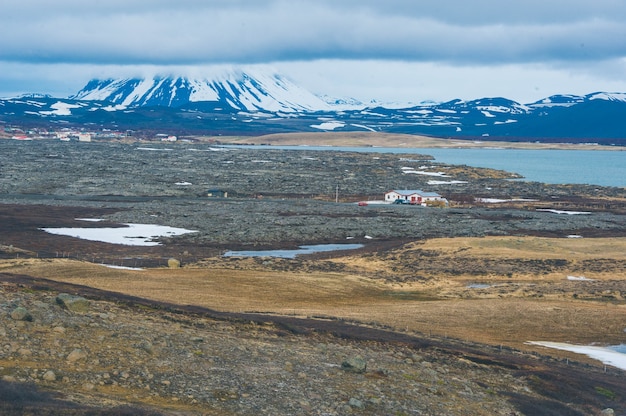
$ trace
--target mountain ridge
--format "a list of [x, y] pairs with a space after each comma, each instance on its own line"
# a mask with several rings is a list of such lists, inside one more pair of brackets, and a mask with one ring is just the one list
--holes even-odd
[[127, 78], [117, 79], [111, 78], [103, 80], [93, 79], [76, 94], [69, 97], [71, 99], [93, 101], [108, 101], [114, 104], [130, 107], [149, 106], [179, 107], [188, 103], [209, 101], [222, 103], [240, 111], [284, 111], [288, 112], [330, 110], [330, 105], [320, 98], [282, 76], [275, 73], [245, 70], [235, 70], [220, 73], [211, 78], [207, 77], [168, 76], [156, 75], [144, 78]]
[[626, 145], [626, 133], [622, 121], [626, 115], [626, 93], [597, 91], [583, 96], [569, 94], [555, 95], [525, 104], [503, 97], [486, 97], [470, 100], [456, 99], [441, 103], [425, 102], [403, 106], [398, 103], [362, 103], [357, 100], [315, 95], [282, 76], [270, 71], [222, 71], [212, 77], [166, 76], [156, 75], [144, 78], [113, 78], [91, 80], [77, 93], [67, 98], [56, 98], [42, 94], [30, 94], [11, 99], [0, 100], [0, 124], [41, 125], [53, 123], [68, 123], [85, 128], [169, 131], [173, 134], [234, 135], [259, 135], [277, 133], [333, 131], [338, 132], [357, 132], [361, 131], [425, 135], [436, 137], [478, 140], [529, 141]]

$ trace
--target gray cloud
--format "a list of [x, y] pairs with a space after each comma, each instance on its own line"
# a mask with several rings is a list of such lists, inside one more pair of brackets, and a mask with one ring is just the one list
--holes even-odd
[[82, 0], [23, 0], [0, 5], [0, 60], [12, 62], [50, 63], [188, 65], [211, 63], [250, 63], [318, 59], [391, 59], [421, 62], [436, 61], [467, 64], [581, 61], [605, 60], [626, 56], [626, 5], [616, 1], [546, 0], [507, 1], [493, 0], [448, 0], [434, 3], [398, 0], [289, 1], [285, 0], [180, 0], [176, 2], [164, 0], [90, 2]]
[[595, 91], [626, 91], [626, 2], [618, 0], [451, 0], [429, 1], [405, 0], [107, 0], [8, 0], [0, 3], [0, 96], [10, 96], [20, 92], [49, 92], [60, 96], [75, 93], [91, 77], [142, 76], [156, 73], [207, 74], [215, 64], [269, 64], [315, 93], [355, 97], [364, 101], [371, 99], [410, 101], [504, 96], [526, 102], [557, 93], [587, 93]]

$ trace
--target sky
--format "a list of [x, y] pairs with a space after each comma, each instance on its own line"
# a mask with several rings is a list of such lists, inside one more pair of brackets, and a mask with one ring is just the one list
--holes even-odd
[[316, 94], [370, 101], [412, 103], [501, 96], [526, 104], [557, 93], [582, 95], [598, 91], [626, 93], [626, 1], [618, 0], [175, 0], [3, 0], [0, 5], [0, 98], [27, 93], [47, 93], [61, 98], [78, 92], [91, 78], [110, 78], [168, 74], [200, 76], [216, 66], [263, 66], [277, 72]]

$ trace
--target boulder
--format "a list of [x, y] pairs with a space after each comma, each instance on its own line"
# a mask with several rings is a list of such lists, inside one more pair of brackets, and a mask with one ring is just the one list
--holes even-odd
[[69, 362], [75, 362], [86, 358], [88, 354], [84, 351], [80, 349], [74, 349], [65, 359]]
[[43, 374], [42, 378], [46, 381], [56, 381], [56, 374], [51, 370], [49, 370]]
[[31, 321], [33, 320], [32, 316], [28, 310], [26, 308], [22, 307], [16, 307], [10, 314], [11, 318], [18, 321]]
[[345, 371], [355, 373], [365, 373], [367, 365], [364, 359], [359, 356], [355, 356], [357, 357], [352, 357], [342, 362], [341, 366]]
[[85, 313], [89, 311], [90, 301], [82, 297], [63, 293], [56, 296], [56, 302], [68, 310], [79, 313]]

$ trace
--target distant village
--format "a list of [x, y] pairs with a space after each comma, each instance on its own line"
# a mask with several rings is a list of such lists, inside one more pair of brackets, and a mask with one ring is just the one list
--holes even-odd
[[[89, 142], [96, 140], [122, 140], [132, 138], [138, 139], [134, 131], [117, 131], [106, 129], [99, 131], [90, 131], [83, 129], [76, 129], [64, 127], [56, 129], [44, 128], [33, 128], [25, 129], [13, 126], [5, 126], [1, 138], [26, 141], [48, 139], [64, 141]], [[174, 135], [162, 133], [156, 133], [149, 135], [142, 134], [142, 139], [167, 142], [174, 142], [178, 141], [178, 137]]]

